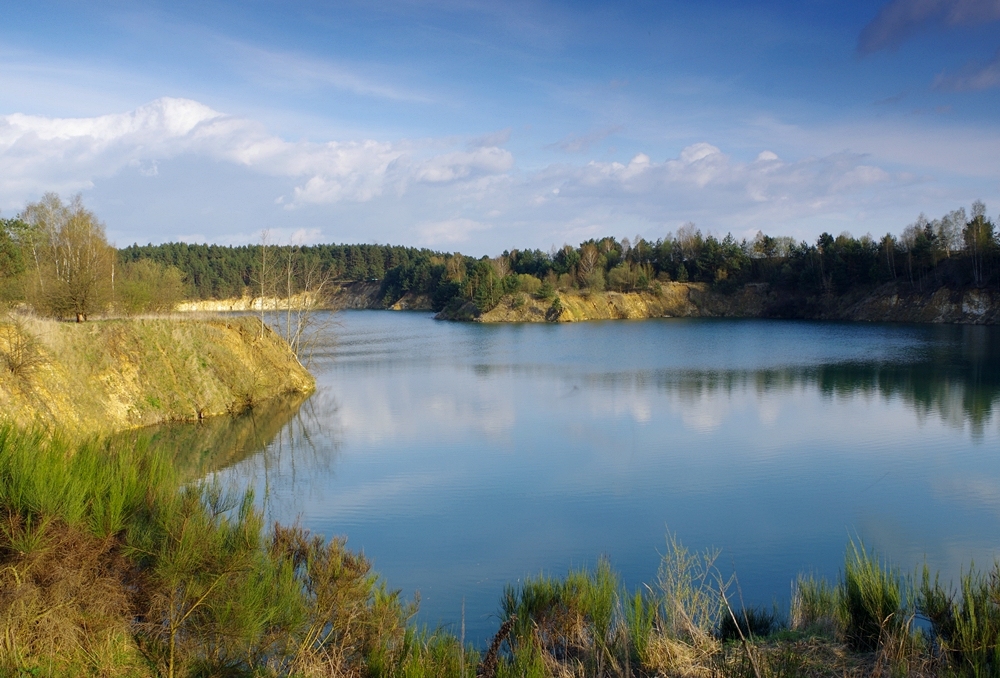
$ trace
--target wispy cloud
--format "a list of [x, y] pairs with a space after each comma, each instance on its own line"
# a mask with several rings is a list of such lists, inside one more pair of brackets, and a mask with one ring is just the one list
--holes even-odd
[[569, 153], [576, 153], [588, 151], [592, 145], [616, 133], [622, 129], [620, 125], [592, 131], [581, 135], [569, 135], [549, 147], [557, 148]]
[[359, 95], [396, 101], [419, 103], [430, 103], [434, 98], [413, 89], [388, 83], [376, 77], [364, 74], [356, 67], [291, 52], [268, 50], [230, 39], [216, 38], [215, 43], [225, 45], [223, 53], [229, 55], [234, 68], [250, 80], [262, 82], [275, 89], [295, 88], [308, 89], [329, 87], [346, 91]]
[[934, 26], [949, 27], [987, 23], [1000, 20], [1000, 0], [890, 0], [861, 32], [858, 41], [858, 52], [864, 56], [883, 49], [895, 49], [917, 32], [923, 29]]
[[421, 244], [439, 247], [468, 242], [476, 232], [488, 230], [492, 227], [485, 223], [466, 218], [457, 218], [422, 224], [417, 227]]
[[957, 91], [966, 91], [992, 89], [1000, 86], [1000, 49], [998, 49], [993, 58], [985, 63], [973, 64], [955, 74], [941, 74], [934, 80], [934, 88], [939, 89]]

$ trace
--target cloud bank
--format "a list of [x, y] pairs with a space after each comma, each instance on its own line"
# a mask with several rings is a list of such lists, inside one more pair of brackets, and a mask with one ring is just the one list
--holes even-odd
[[[166, 166], [179, 159], [205, 167], [206, 176], [220, 164], [259, 178], [250, 190], [274, 190], [265, 200], [278, 212], [242, 220], [240, 234], [266, 227], [307, 234], [310, 241], [348, 238], [451, 247], [458, 243], [489, 242], [500, 248], [665, 229], [692, 218], [706, 225], [721, 224], [737, 233], [762, 228], [772, 233], [796, 219], [835, 219], [876, 200], [886, 189], [906, 182], [863, 155], [846, 152], [788, 162], [766, 148], [751, 161], [739, 161], [708, 142], [691, 143], [672, 158], [656, 160], [641, 151], [626, 162], [596, 160], [553, 164], [527, 171], [517, 169], [514, 155], [502, 146], [510, 136], [507, 130], [470, 140], [410, 140], [286, 141], [254, 121], [221, 113], [194, 100], [161, 98], [128, 112], [89, 118], [49, 118], [17, 114], [0, 117], [0, 206], [16, 208], [46, 191], [70, 192], [88, 189], [132, 173], [155, 190]], [[345, 214], [357, 222], [376, 225], [366, 237], [328, 230], [334, 216], [346, 222]], [[233, 234], [214, 232], [212, 224], [187, 224], [206, 241], [232, 241]], [[215, 215], [238, 206], [212, 203]], [[121, 224], [119, 228], [135, 231], [141, 224]], [[182, 220], [191, 222], [190, 209]], [[228, 195], [241, 193], [238, 185]]]

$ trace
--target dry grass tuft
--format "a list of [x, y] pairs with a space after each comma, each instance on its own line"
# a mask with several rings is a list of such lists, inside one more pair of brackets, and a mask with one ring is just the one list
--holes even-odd
[[95, 537], [55, 519], [33, 525], [13, 514], [5, 520], [0, 538], [0, 629], [0, 669], [47, 665], [67, 674], [85, 670], [101, 675], [114, 675], [120, 671], [137, 669], [135, 665], [123, 667], [120, 658], [135, 650], [128, 623], [128, 611], [133, 609], [130, 578], [134, 570], [122, 556], [116, 539]]

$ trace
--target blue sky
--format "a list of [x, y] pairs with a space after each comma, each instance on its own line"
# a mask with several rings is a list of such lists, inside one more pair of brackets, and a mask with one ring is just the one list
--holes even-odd
[[708, 232], [750, 237], [758, 230], [813, 241], [820, 232], [897, 233], [923, 211], [932, 217], [982, 198], [993, 217], [1000, 202], [1000, 0], [890, 0], [886, 2], [505, 2], [390, 0], [382, 3], [318, 2], [2, 2], [0, 28], [0, 211], [8, 217], [46, 191], [81, 193], [118, 245], [176, 240], [239, 243], [258, 241], [264, 228], [275, 242], [388, 242], [491, 255], [511, 247], [551, 247], [603, 235], [660, 238], [690, 220]]

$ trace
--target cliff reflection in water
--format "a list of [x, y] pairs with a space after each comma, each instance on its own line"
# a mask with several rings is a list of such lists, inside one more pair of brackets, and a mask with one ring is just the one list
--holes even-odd
[[292, 394], [264, 401], [248, 411], [239, 415], [209, 417], [198, 422], [172, 422], [118, 434], [132, 439], [145, 438], [151, 448], [168, 450], [183, 478], [193, 480], [227, 468], [262, 452], [279, 439], [285, 431], [303, 427], [303, 405], [310, 396], [299, 394]]

